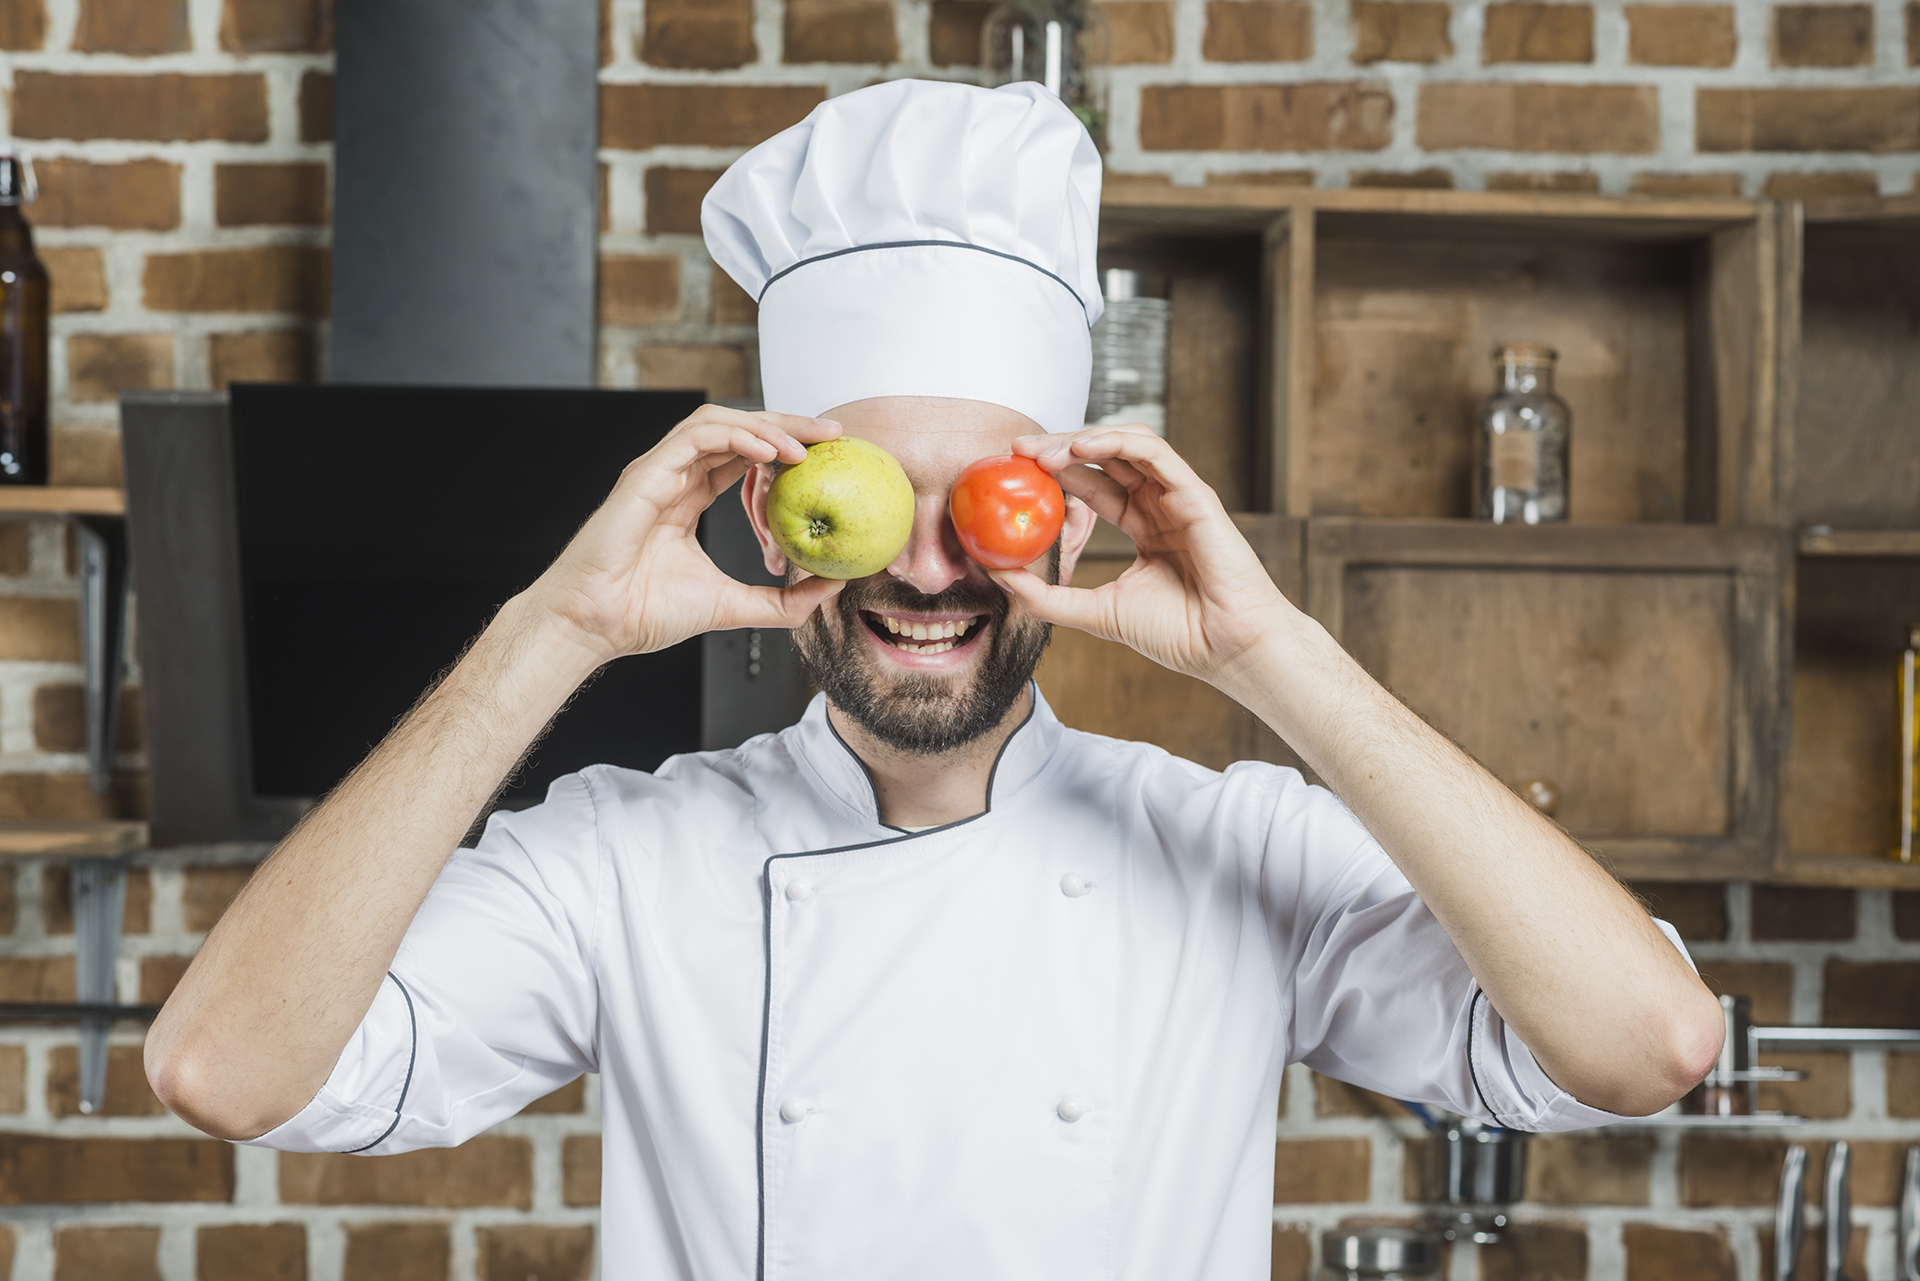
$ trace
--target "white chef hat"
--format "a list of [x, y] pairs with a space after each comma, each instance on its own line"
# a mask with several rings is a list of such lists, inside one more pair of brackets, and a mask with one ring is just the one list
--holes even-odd
[[1103, 310], [1095, 259], [1102, 160], [1082, 124], [1055, 96], [1031, 81], [993, 90], [960, 84], [900, 79], [824, 101], [804, 120], [754, 148], [731, 166], [704, 199], [701, 224], [712, 257], [759, 305], [761, 373], [766, 408], [805, 416], [876, 395], [938, 396], [987, 401], [1020, 411], [1048, 432], [1082, 427], [1091, 365], [1089, 328]]

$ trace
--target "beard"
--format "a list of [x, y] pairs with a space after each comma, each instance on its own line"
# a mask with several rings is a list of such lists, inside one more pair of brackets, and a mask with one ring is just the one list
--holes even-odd
[[[972, 742], [999, 726], [1029, 681], [1050, 640], [1051, 625], [1026, 615], [1012, 622], [1010, 598], [995, 587], [962, 582], [930, 597], [885, 574], [851, 583], [790, 635], [811, 679], [840, 710], [879, 741], [899, 751], [919, 755], [943, 754]], [[972, 673], [949, 676], [907, 671], [883, 687], [877, 659], [863, 634], [869, 630], [862, 610], [987, 615], [985, 635], [972, 644], [988, 646]], [[1047, 554], [1044, 577], [1048, 583], [1058, 583], [1058, 543]], [[829, 627], [824, 614], [831, 609], [838, 627]]]

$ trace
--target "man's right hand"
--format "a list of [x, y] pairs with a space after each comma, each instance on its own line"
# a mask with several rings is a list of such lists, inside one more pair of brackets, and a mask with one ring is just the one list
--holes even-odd
[[524, 595], [534, 613], [557, 620], [605, 661], [627, 654], [652, 652], [709, 631], [752, 627], [793, 628], [842, 587], [838, 581], [810, 577], [786, 589], [743, 585], [721, 571], [700, 546], [696, 538], [699, 516], [755, 463], [804, 461], [807, 445], [836, 438], [842, 429], [836, 422], [768, 412], [745, 412], [707, 404], [674, 428], [658, 445], [625, 469], [608, 499], [585, 524], [558, 559]]

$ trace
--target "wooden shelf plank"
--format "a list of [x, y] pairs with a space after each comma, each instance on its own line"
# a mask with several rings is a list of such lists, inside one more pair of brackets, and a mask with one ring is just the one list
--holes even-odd
[[112, 820], [0, 820], [0, 857], [113, 857], [145, 849], [149, 842], [149, 827], [145, 822]]
[[125, 494], [121, 489], [100, 487], [0, 486], [0, 515], [23, 514], [42, 514], [124, 515], [125, 511]]
[[1789, 860], [1785, 874], [1769, 878], [1777, 883], [1797, 885], [1846, 888], [1920, 889], [1920, 863], [1904, 864], [1889, 859], [1860, 856], [1801, 856]]
[[1817, 526], [1802, 532], [1799, 541], [1799, 551], [1805, 555], [1873, 557], [1878, 556], [1896, 557], [1920, 556], [1920, 530], [1836, 530]]

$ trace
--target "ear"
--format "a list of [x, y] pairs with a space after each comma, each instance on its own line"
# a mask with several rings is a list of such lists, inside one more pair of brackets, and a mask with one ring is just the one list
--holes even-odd
[[741, 499], [750, 523], [763, 551], [763, 561], [769, 574], [784, 578], [788, 568], [785, 555], [771, 535], [766, 515], [766, 500], [773, 481], [771, 468], [763, 464], [756, 464], [747, 471], [740, 489]]
[[1092, 533], [1098, 518], [1092, 508], [1071, 495], [1067, 495], [1065, 512], [1060, 539], [1060, 554], [1058, 580], [1060, 586], [1070, 585], [1073, 571]]

